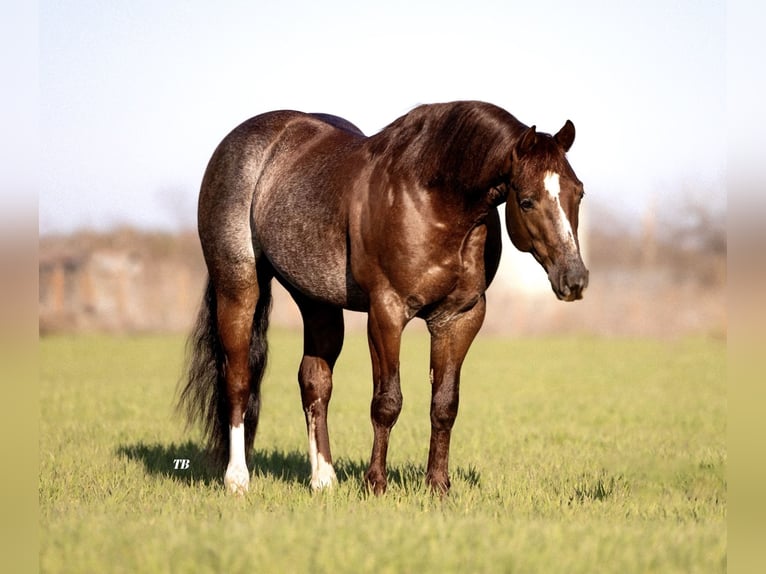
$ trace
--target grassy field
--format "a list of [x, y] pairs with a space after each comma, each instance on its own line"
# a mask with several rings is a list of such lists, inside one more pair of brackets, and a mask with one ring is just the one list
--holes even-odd
[[[383, 498], [368, 497], [361, 483], [373, 435], [369, 421], [370, 367], [365, 338], [350, 334], [337, 367], [329, 424], [340, 483], [333, 492], [311, 494], [304, 424], [296, 378], [301, 338], [289, 332], [272, 331], [270, 365], [264, 385], [262, 419], [250, 467], [254, 467], [250, 493], [242, 499], [225, 494], [220, 477], [207, 469], [197, 430], [186, 431], [173, 409], [175, 386], [181, 370], [184, 340], [179, 337], [99, 337], [45, 338], [40, 343], [40, 568], [42, 572], [377, 572], [620, 572], [725, 572], [727, 553], [726, 352], [724, 342], [696, 338], [670, 342], [584, 338], [517, 340], [478, 338], [463, 371], [460, 413], [453, 436], [451, 466], [453, 490], [445, 499], [432, 497], [423, 486], [429, 431], [428, 339], [419, 333], [406, 334], [402, 358], [404, 407], [389, 448], [389, 491]], [[174, 470], [174, 459], [190, 459], [189, 470]]]

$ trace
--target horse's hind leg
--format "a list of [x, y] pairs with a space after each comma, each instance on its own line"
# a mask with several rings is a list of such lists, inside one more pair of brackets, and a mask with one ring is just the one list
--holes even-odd
[[306, 419], [311, 467], [311, 486], [314, 491], [329, 487], [337, 480], [333, 466], [327, 422], [327, 413], [332, 391], [332, 375], [334, 364], [342, 348], [344, 333], [344, 326], [342, 308], [322, 305], [297, 296], [295, 298], [300, 308], [304, 324], [304, 349], [298, 377], [301, 391], [302, 403]]
[[224, 478], [227, 489], [234, 493], [242, 494], [248, 490], [249, 482], [249, 473], [246, 462], [245, 418], [251, 393], [250, 348], [254, 313], [259, 294], [259, 290], [256, 278], [255, 265], [250, 269], [240, 268], [237, 283], [228, 280], [216, 284], [217, 310], [217, 323], [220, 340], [224, 353], [225, 394], [229, 409], [229, 458]]
[[273, 273], [257, 239], [252, 216], [254, 197], [259, 185], [264, 159], [264, 151], [270, 143], [274, 128], [264, 124], [250, 123], [234, 130], [219, 145], [209, 163], [201, 186], [198, 209], [198, 231], [213, 291], [215, 315], [209, 317], [215, 328], [210, 329], [209, 345], [215, 348], [216, 378], [213, 392], [208, 392], [208, 404], [202, 409], [214, 453], [223, 461], [228, 458], [224, 481], [230, 491], [241, 493], [248, 489], [249, 475], [246, 463], [246, 452], [252, 446], [258, 421], [260, 384], [266, 361], [266, 332], [268, 325], [271, 280]]
[[252, 445], [258, 420], [260, 400], [260, 383], [266, 360], [266, 334], [270, 297], [269, 283], [271, 278], [267, 265], [257, 265], [251, 244], [239, 250], [226, 243], [217, 245], [218, 249], [205, 251], [211, 280], [215, 292], [216, 328], [220, 346], [219, 365], [219, 379], [216, 406], [221, 443], [219, 448], [222, 454], [229, 454], [224, 479], [225, 487], [235, 494], [244, 494], [249, 488], [249, 473], [246, 460], [246, 452]]

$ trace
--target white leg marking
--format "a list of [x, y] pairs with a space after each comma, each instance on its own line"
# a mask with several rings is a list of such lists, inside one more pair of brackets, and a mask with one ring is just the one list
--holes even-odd
[[249, 485], [249, 472], [247, 468], [245, 450], [245, 433], [244, 422], [237, 425], [229, 427], [230, 431], [230, 457], [224, 479], [225, 485], [230, 492], [242, 495], [248, 491]]
[[316, 423], [310, 408], [307, 413], [308, 423], [309, 453], [312, 471], [311, 488], [315, 491], [327, 488], [331, 488], [337, 480], [333, 466], [325, 460], [324, 456], [318, 451], [316, 436]]
[[571, 224], [566, 215], [560, 203], [560, 177], [558, 173], [548, 171], [545, 175], [544, 180], [544, 186], [551, 198], [556, 204], [558, 212], [558, 219], [556, 224], [559, 235], [563, 242], [569, 244], [576, 249], [576, 245]]

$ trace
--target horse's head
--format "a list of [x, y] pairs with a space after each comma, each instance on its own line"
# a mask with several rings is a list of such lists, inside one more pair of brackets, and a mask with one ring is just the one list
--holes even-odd
[[554, 136], [537, 132], [534, 126], [526, 130], [513, 148], [510, 181], [511, 187], [507, 201], [506, 212], [507, 227], [511, 240], [520, 251], [530, 252], [546, 271], [553, 290], [559, 299], [569, 301], [580, 299], [588, 283], [589, 272], [582, 261], [577, 233], [579, 205], [583, 195], [583, 186], [576, 176], [565, 156], [574, 141], [575, 129], [571, 122], [567, 121], [563, 128]]

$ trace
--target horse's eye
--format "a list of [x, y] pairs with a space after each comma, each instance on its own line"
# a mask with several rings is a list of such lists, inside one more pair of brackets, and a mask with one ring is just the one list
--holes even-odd
[[529, 199], [521, 199], [519, 202], [519, 206], [523, 211], [527, 211], [531, 210], [534, 206], [534, 204], [533, 200]]

